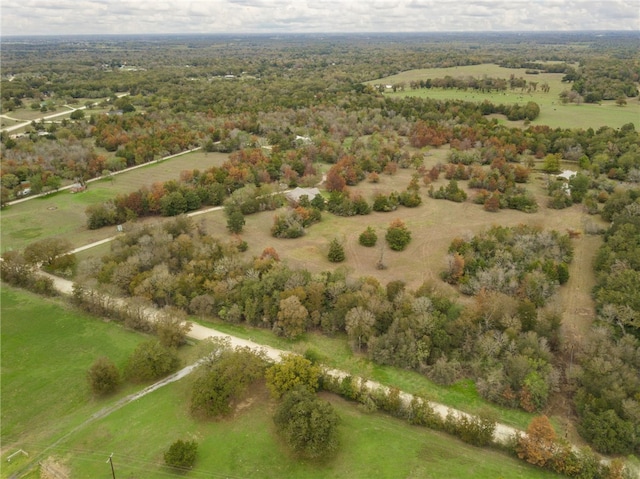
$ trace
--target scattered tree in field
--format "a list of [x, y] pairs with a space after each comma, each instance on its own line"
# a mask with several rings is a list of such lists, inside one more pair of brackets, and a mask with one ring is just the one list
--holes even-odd
[[402, 220], [396, 218], [389, 226], [385, 238], [390, 248], [395, 251], [401, 251], [405, 249], [411, 240], [411, 233]]
[[41, 266], [45, 269], [51, 271], [63, 271], [74, 267], [76, 263], [76, 255], [67, 253], [73, 248], [68, 240], [59, 238], [48, 238], [29, 244], [24, 251], [24, 258], [28, 263]]
[[274, 223], [271, 229], [272, 236], [279, 238], [297, 238], [304, 235], [304, 227], [303, 223], [304, 219], [300, 215], [297, 210], [290, 210], [286, 212], [278, 214], [274, 217]]
[[240, 209], [236, 208], [229, 212], [227, 216], [227, 228], [231, 233], [236, 234], [241, 233], [246, 222], [244, 216], [240, 210]]
[[455, 179], [451, 179], [447, 185], [448, 186], [441, 186], [438, 190], [434, 190], [432, 186], [429, 192], [429, 196], [435, 199], [445, 199], [456, 202], [463, 202], [467, 199], [467, 195], [465, 191], [459, 188], [457, 181]]
[[174, 351], [164, 346], [157, 340], [150, 340], [139, 344], [130, 357], [125, 370], [125, 374], [127, 378], [135, 382], [143, 382], [158, 379], [174, 371], [179, 366], [179, 359]]
[[84, 111], [82, 110], [76, 109], [78, 110], [74, 110], [70, 115], [70, 119], [75, 120], [80, 120], [84, 119], [85, 115]]
[[362, 246], [371, 247], [375, 246], [377, 242], [377, 235], [374, 229], [369, 225], [366, 230], [360, 234], [359, 238], [359, 242]]
[[331, 168], [327, 174], [325, 184], [327, 191], [332, 192], [340, 192], [344, 190], [346, 186], [346, 182], [342, 175], [340, 174], [339, 170], [335, 168]]
[[214, 345], [214, 351], [210, 356], [209, 361], [201, 367], [193, 384], [190, 407], [193, 414], [209, 418], [213, 418], [226, 415], [232, 410], [233, 400], [238, 400], [250, 384], [264, 376], [266, 361], [263, 355], [255, 352], [248, 348], [237, 348], [232, 350], [228, 346], [220, 345]]
[[560, 166], [561, 154], [549, 154], [545, 156], [543, 161], [542, 170], [547, 173], [556, 173], [560, 171]]
[[486, 200], [484, 202], [483, 206], [485, 210], [491, 212], [495, 212], [499, 211], [500, 207], [500, 193], [496, 191], [487, 196]]
[[622, 107], [627, 105], [627, 102], [625, 97], [623, 96], [617, 97], [615, 102], [617, 106]]
[[275, 364], [267, 369], [265, 375], [268, 387], [274, 397], [279, 398], [296, 387], [302, 386], [313, 392], [317, 391], [321, 372], [320, 368], [304, 357], [293, 354], [288, 354], [283, 357], [281, 362]]
[[88, 371], [87, 376], [90, 388], [93, 394], [97, 396], [101, 396], [109, 394], [115, 391], [118, 387], [121, 380], [119, 371], [113, 362], [108, 357], [101, 357], [94, 362]]
[[312, 459], [326, 458], [336, 451], [339, 444], [338, 431], [339, 417], [331, 405], [327, 402], [316, 397], [314, 393], [305, 388], [296, 388], [285, 395], [278, 407], [274, 418], [274, 422], [278, 431], [292, 450], [304, 457]]
[[190, 441], [176, 440], [164, 454], [165, 465], [179, 469], [189, 469], [193, 467], [197, 456], [198, 445], [196, 441]]
[[345, 260], [345, 253], [343, 245], [335, 238], [331, 241], [329, 249], [328, 256], [329, 262], [337, 263], [341, 262]]
[[168, 348], [176, 348], [186, 343], [186, 337], [192, 326], [192, 323], [186, 321], [186, 312], [172, 307], [166, 307], [156, 315], [154, 326], [156, 334], [161, 344]]

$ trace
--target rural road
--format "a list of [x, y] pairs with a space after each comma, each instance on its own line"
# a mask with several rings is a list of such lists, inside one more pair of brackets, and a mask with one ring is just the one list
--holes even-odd
[[[133, 166], [122, 170], [111, 172], [109, 176], [114, 176], [128, 172], [139, 168], [158, 163], [177, 157], [200, 150], [202, 147], [198, 147], [187, 150], [174, 154], [163, 157], [153, 161]], [[7, 203], [8, 206], [14, 205], [40, 197], [46, 196], [54, 192], [46, 192], [32, 195], [20, 199], [14, 200]], [[97, 176], [99, 177], [92, 178], [86, 181], [87, 184], [104, 179], [104, 176]], [[55, 192], [67, 190], [71, 188], [75, 185], [71, 184], [60, 188]], [[87, 246], [87, 248], [92, 246]]]
[[[76, 108], [66, 104], [62, 106], [69, 109], [69, 111], [64, 111], [40, 117], [30, 120], [26, 120], [22, 121], [18, 119], [9, 116], [4, 114], [0, 115], [0, 118], [3, 118], [14, 121], [21, 121], [19, 124], [7, 127], [0, 128], [0, 131], [7, 132], [11, 132], [30, 125], [33, 122], [37, 122], [41, 121], [48, 120], [69, 114], [77, 110], [83, 110], [87, 108], [87, 106], [81, 106]], [[122, 93], [115, 95], [119, 98], [130, 95], [128, 93]], [[100, 102], [95, 102], [92, 106], [96, 105]]]
[[[259, 344], [252, 341], [236, 337], [196, 323], [192, 323], [192, 327], [188, 334], [190, 338], [198, 340], [205, 340], [209, 338], [223, 338], [230, 342], [231, 347], [247, 347], [253, 350], [264, 352], [269, 359], [276, 362], [280, 361], [282, 356], [291, 352]], [[191, 372], [197, 367], [196, 363], [161, 381], [148, 387], [142, 391], [124, 399], [108, 410], [96, 413], [97, 417], [92, 416], [85, 425], [110, 413], [122, 407], [128, 403], [161, 387], [185, 376]], [[505, 444], [517, 434], [524, 434], [523, 431], [504, 424], [497, 423], [494, 433], [494, 441]], [[70, 295], [73, 290], [73, 282], [41, 271], [44, 276], [52, 279], [55, 287], [61, 294]], [[437, 414], [444, 418], [448, 415], [473, 417], [468, 414], [442, 404], [429, 401], [429, 404]], [[365, 385], [370, 391], [379, 390], [387, 391], [388, 387], [374, 381], [366, 380]], [[340, 379], [350, 375], [348, 372], [334, 369], [327, 369], [326, 374]], [[401, 392], [400, 396], [405, 405], [409, 405], [413, 397], [410, 393]], [[151, 308], [148, 312], [148, 317], [153, 317], [156, 311]], [[356, 381], [360, 378], [354, 377]]]

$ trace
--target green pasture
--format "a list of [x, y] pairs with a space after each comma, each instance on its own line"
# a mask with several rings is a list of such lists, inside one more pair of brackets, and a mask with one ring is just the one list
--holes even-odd
[[116, 227], [109, 227], [98, 230], [89, 230], [86, 225], [86, 216], [85, 211], [88, 206], [106, 201], [117, 195], [132, 192], [144, 186], [151, 186], [154, 182], [178, 179], [181, 172], [198, 168], [202, 170], [223, 163], [227, 158], [226, 154], [202, 152], [198, 151], [115, 175], [111, 178], [89, 183], [86, 191], [73, 194], [65, 190], [6, 207], [0, 215], [2, 252], [11, 249], [22, 249], [31, 242], [48, 237], [58, 237], [67, 238], [76, 247], [106, 238], [116, 233]]
[[26, 450], [40, 445], [42, 441], [48, 442], [57, 434], [87, 417], [101, 406], [93, 401], [86, 382], [86, 373], [90, 365], [100, 356], [108, 356], [120, 367], [124, 367], [127, 357], [144, 337], [139, 334], [128, 331], [116, 323], [107, 322], [75, 311], [57, 300], [44, 299], [30, 293], [3, 284], [0, 293], [2, 318], [1, 329], [1, 351], [2, 377], [0, 401], [1, 407], [3, 449], [13, 444]]
[[[628, 123], [640, 124], [640, 102], [637, 97], [627, 99], [627, 105], [623, 107], [617, 106], [614, 101], [604, 101], [600, 104], [568, 104], [564, 105], [560, 102], [559, 95], [563, 90], [570, 90], [571, 84], [560, 81], [565, 74], [547, 73], [527, 74], [525, 69], [511, 69], [491, 64], [412, 70], [395, 75], [367, 82], [372, 85], [381, 84], [387, 85], [406, 83], [404, 91], [393, 92], [389, 90], [384, 94], [392, 97], [415, 96], [440, 100], [459, 100], [475, 102], [489, 101], [496, 104], [523, 104], [529, 101], [535, 101], [540, 107], [541, 111], [539, 117], [531, 123], [563, 128], [598, 128], [604, 126], [618, 128]], [[538, 90], [530, 93], [518, 89], [501, 92], [483, 93], [473, 90], [464, 91], [455, 89], [444, 89], [438, 88], [410, 90], [410, 81], [443, 78], [448, 75], [455, 78], [472, 76], [476, 78], [489, 77], [509, 79], [512, 74], [517, 78], [524, 78], [528, 82], [538, 82]], [[539, 90], [540, 84], [549, 83], [550, 90], [547, 94]], [[523, 122], [510, 122], [504, 119], [503, 123], [520, 126]]]
[[[100, 477], [111, 473], [105, 460], [112, 453], [117, 477], [139, 477], [154, 478], [180, 476], [187, 478], [206, 477], [213, 472], [217, 477], [304, 478], [396, 478], [400, 477], [441, 478], [536, 478], [559, 477], [531, 467], [503, 453], [469, 446], [444, 434], [422, 428], [408, 426], [405, 422], [380, 414], [366, 414], [354, 405], [331, 395], [323, 395], [333, 404], [341, 418], [341, 446], [337, 456], [327, 461], [318, 463], [293, 458], [275, 434], [272, 418], [274, 404], [263, 386], [255, 387], [232, 417], [217, 421], [196, 421], [189, 414], [184, 400], [190, 379], [162, 389], [135, 402], [80, 432], [56, 451], [59, 456], [68, 457], [74, 477]], [[163, 466], [163, 452], [178, 438], [198, 441], [198, 458], [193, 470], [178, 474]]]

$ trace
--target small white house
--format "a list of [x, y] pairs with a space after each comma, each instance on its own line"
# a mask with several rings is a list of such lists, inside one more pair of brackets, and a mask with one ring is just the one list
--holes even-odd
[[572, 170], [564, 170], [563, 172], [557, 175], [557, 179], [560, 180], [564, 180], [568, 181], [575, 176], [576, 176], [577, 172]]

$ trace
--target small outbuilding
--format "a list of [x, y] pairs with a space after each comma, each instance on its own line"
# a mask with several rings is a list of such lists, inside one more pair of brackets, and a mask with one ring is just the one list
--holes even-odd
[[287, 200], [293, 203], [298, 203], [303, 196], [307, 196], [310, 201], [314, 199], [317, 196], [321, 194], [319, 188], [306, 188], [296, 187], [296, 188], [286, 193]]
[[573, 177], [577, 175], [577, 172], [572, 170], [564, 170], [563, 172], [557, 175], [557, 179], [560, 180], [564, 180], [568, 181], [572, 179]]

